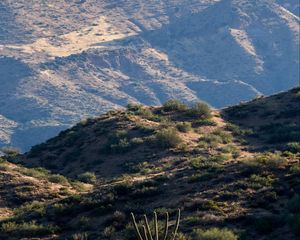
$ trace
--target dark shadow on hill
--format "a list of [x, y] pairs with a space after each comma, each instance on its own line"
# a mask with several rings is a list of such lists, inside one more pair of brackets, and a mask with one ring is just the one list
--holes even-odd
[[292, 142], [300, 142], [300, 98], [299, 96], [300, 88], [297, 87], [287, 92], [267, 97], [262, 97], [254, 99], [250, 102], [227, 108], [222, 111], [222, 117], [228, 122], [233, 125], [228, 125], [229, 130], [233, 132], [237, 138], [246, 143], [251, 149], [256, 151], [277, 150], [283, 151], [288, 149], [288, 144]]

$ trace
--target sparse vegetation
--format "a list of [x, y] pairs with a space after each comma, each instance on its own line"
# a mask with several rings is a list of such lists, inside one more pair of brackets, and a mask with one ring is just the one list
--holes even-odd
[[181, 122], [176, 125], [177, 129], [181, 132], [187, 133], [188, 132], [192, 129], [191, 124], [190, 122]]
[[193, 107], [189, 109], [189, 116], [196, 118], [208, 119], [212, 117], [211, 112], [211, 110], [207, 103], [200, 102], [195, 104], [194, 105]]
[[174, 111], [184, 111], [188, 109], [188, 107], [183, 103], [179, 101], [174, 99], [171, 99], [169, 100], [163, 104], [163, 110], [167, 112]]
[[156, 146], [163, 148], [173, 148], [178, 146], [182, 141], [182, 140], [178, 133], [176, 129], [172, 128], [166, 128], [168, 129], [163, 129], [159, 131], [156, 133], [154, 142]]
[[87, 172], [80, 174], [78, 177], [80, 181], [87, 183], [91, 183], [91, 184], [95, 183], [97, 178], [96, 177], [95, 173], [91, 172]]
[[238, 238], [233, 232], [227, 229], [223, 229], [213, 228], [212, 229], [204, 230], [198, 229], [194, 230], [192, 236], [192, 240], [237, 240]]
[[[93, 239], [111, 240], [116, 239], [135, 239], [134, 224], [129, 224], [130, 212], [135, 212], [137, 217], [144, 213], [150, 216], [149, 208], [155, 208], [159, 219], [167, 212], [174, 216], [178, 205], [183, 211], [182, 220], [175, 240], [192, 240], [201, 239], [220, 240], [256, 238], [280, 240], [284, 236], [294, 240], [299, 236], [299, 215], [300, 155], [298, 149], [299, 141], [285, 138], [275, 142], [269, 141], [277, 127], [289, 131], [297, 131], [296, 119], [287, 113], [278, 117], [277, 104], [268, 103], [268, 98], [260, 98], [234, 108], [235, 118], [225, 109], [219, 112], [202, 106], [191, 115], [191, 109], [176, 101], [170, 101], [163, 107], [149, 107], [131, 104], [124, 110], [115, 110], [98, 118], [86, 120], [33, 149], [28, 154], [11, 157], [4, 156], [0, 158], [0, 239], [55, 238], [88, 240]], [[163, 237], [166, 222], [157, 220], [159, 237]], [[142, 226], [147, 226], [143, 220], [136, 222], [142, 235]], [[168, 232], [174, 232], [175, 221], [170, 221]], [[148, 220], [150, 229], [154, 229], [153, 221]], [[209, 115], [203, 114], [203, 109], [209, 109]], [[263, 107], [256, 105], [261, 101], [265, 101]], [[281, 98], [280, 104], [288, 98]], [[168, 240], [173, 240], [171, 233]], [[240, 113], [244, 118], [237, 117]]]

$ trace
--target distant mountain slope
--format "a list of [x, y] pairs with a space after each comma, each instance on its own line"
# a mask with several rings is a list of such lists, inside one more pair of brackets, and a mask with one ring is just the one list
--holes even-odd
[[169, 1], [160, 0], [144, 1], [58, 1], [19, 1], [5, 0], [0, 3], [0, 63], [0, 77], [1, 83], [0, 98], [0, 115], [14, 122], [18, 125], [1, 135], [0, 145], [12, 145], [27, 150], [36, 143], [43, 141], [85, 117], [93, 116], [111, 109], [125, 105], [129, 102], [138, 102], [151, 105], [158, 105], [170, 98], [176, 98], [188, 102], [205, 100], [215, 107], [223, 107], [237, 103], [242, 100], [248, 100], [259, 94], [270, 94], [291, 88], [299, 83], [299, 14], [297, 14], [297, 2], [287, 1], [260, 0], [256, 1], [236, 0], [206, 1], [208, 0], [182, 1], [175, 0]]
[[[36, 146], [28, 154], [9, 157], [9, 164], [15, 166], [15, 162], [28, 172], [34, 167], [43, 167], [53, 172], [46, 177], [68, 176], [70, 184], [79, 180], [91, 183], [94, 187], [88, 192], [77, 192], [66, 196], [43, 201], [36, 196], [38, 202], [14, 209], [10, 218], [0, 219], [0, 237], [15, 239], [25, 238], [56, 239], [134, 240], [134, 235], [129, 216], [133, 211], [139, 220], [145, 212], [150, 216], [155, 208], [161, 218], [164, 211], [169, 211], [172, 219], [177, 208], [182, 209], [182, 218], [180, 226], [181, 239], [199, 240], [202, 232], [219, 240], [225, 231], [234, 239], [242, 238], [247, 240], [254, 239], [260, 240], [269, 239], [279, 240], [288, 239], [295, 240], [299, 238], [299, 224], [300, 172], [300, 86], [289, 91], [268, 97], [263, 97], [218, 111], [211, 110], [202, 104], [189, 108], [178, 101], [170, 101], [160, 107], [149, 107], [131, 104], [126, 110], [111, 111], [101, 116], [83, 121], [44, 143]], [[6, 168], [0, 169], [0, 188], [1, 186], [1, 174], [7, 174]], [[45, 172], [44, 168], [35, 169], [35, 173]], [[199, 235], [191, 232], [198, 229]], [[174, 227], [173, 220], [169, 228]]]

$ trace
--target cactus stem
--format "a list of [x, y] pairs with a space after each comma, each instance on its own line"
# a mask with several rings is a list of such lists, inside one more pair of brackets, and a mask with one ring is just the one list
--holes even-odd
[[150, 238], [150, 240], [153, 240], [152, 234], [150, 228], [147, 217], [148, 216], [144, 215], [144, 220], [146, 228], [147, 231]]
[[142, 237], [142, 236], [139, 230], [138, 226], [136, 222], [135, 217], [133, 213], [131, 213], [132, 223], [133, 221], [133, 226], [134, 226], [137, 237], [139, 240], [144, 240]]
[[168, 212], [166, 212], [165, 227], [164, 235], [163, 240], [166, 240], [167, 239], [168, 231], [169, 217], [169, 216]]

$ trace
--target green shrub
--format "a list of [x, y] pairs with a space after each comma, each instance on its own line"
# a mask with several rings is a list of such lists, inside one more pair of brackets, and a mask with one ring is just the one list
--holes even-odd
[[128, 139], [128, 132], [125, 130], [117, 130], [117, 131], [110, 135], [106, 146], [105, 149], [107, 151], [114, 153], [123, 153], [128, 151], [132, 148], [132, 144], [131, 143]]
[[214, 162], [222, 162], [226, 161], [230, 159], [230, 156], [226, 154], [218, 154], [216, 155], [210, 156], [208, 160]]
[[219, 144], [223, 142], [222, 138], [220, 136], [212, 134], [208, 134], [210, 135], [205, 136], [200, 139], [201, 142], [205, 142], [210, 146], [208, 147], [216, 148]]
[[249, 179], [249, 186], [257, 189], [260, 188], [264, 187], [268, 187], [272, 186], [275, 181], [275, 180], [272, 175], [264, 176], [259, 175], [255, 174], [252, 174]]
[[28, 176], [40, 179], [44, 179], [48, 178], [48, 176], [50, 172], [50, 171], [43, 168], [29, 168], [21, 167], [17, 170], [21, 173], [27, 176]]
[[136, 138], [132, 138], [130, 141], [130, 143], [132, 146], [136, 146], [142, 144], [143, 144], [144, 140], [142, 138], [134, 137]]
[[190, 122], [183, 122], [179, 123], [176, 125], [177, 129], [181, 132], [187, 133], [188, 132], [192, 129], [191, 124]]
[[50, 225], [46, 225], [48, 226], [38, 224], [34, 221], [30, 221], [32, 222], [24, 222], [20, 223], [12, 222], [7, 222], [2, 224], [0, 230], [4, 233], [12, 235], [19, 236], [33, 237], [46, 235], [55, 233], [58, 229], [57, 227]]
[[20, 154], [20, 150], [16, 148], [8, 147], [6, 148], [1, 148], [0, 150], [9, 157], [15, 157]]
[[86, 233], [75, 233], [77, 234], [73, 234], [71, 238], [71, 240], [88, 240], [88, 234]]
[[193, 127], [209, 126], [217, 126], [217, 123], [215, 122], [211, 119], [199, 119], [201, 120], [197, 120], [193, 122]]
[[208, 104], [201, 102], [197, 103], [188, 111], [188, 112], [191, 117], [206, 119], [208, 119], [212, 117], [211, 110]]
[[135, 112], [141, 110], [142, 109], [142, 105], [134, 103], [128, 103], [126, 107], [127, 109], [127, 110]]
[[286, 150], [291, 152], [294, 153], [299, 153], [300, 151], [300, 142], [289, 142], [291, 143], [287, 143], [286, 148]]
[[8, 165], [4, 162], [2, 163], [0, 163], [0, 171], [8, 171], [10, 169]]
[[264, 166], [270, 168], [277, 168], [281, 167], [286, 166], [287, 162], [287, 159], [281, 156], [280, 153], [275, 153], [267, 152], [265, 153], [256, 155], [253, 160], [251, 160], [248, 162], [250, 166], [251, 165]]
[[223, 131], [220, 129], [216, 130], [211, 134], [218, 136], [222, 139], [222, 143], [225, 144], [232, 142], [232, 138], [233, 139], [231, 134], [227, 132]]
[[165, 112], [178, 111], [184, 111], [188, 109], [188, 107], [183, 103], [179, 101], [174, 99], [171, 99], [169, 100], [163, 104], [163, 109]]
[[166, 128], [168, 129], [163, 129], [157, 132], [155, 136], [155, 144], [160, 147], [165, 148], [170, 148], [177, 147], [182, 141], [182, 140], [178, 133], [176, 129], [172, 128]]
[[203, 163], [205, 160], [205, 158], [203, 157], [196, 157], [198, 158], [194, 158], [190, 160], [191, 167], [195, 169], [199, 169], [201, 168]]
[[222, 169], [218, 163], [213, 161], [208, 160], [210, 159], [205, 159], [201, 157], [196, 157], [198, 158], [191, 159], [190, 162], [192, 168], [196, 170], [203, 169], [208, 169], [210, 171], [217, 171]]
[[198, 229], [194, 230], [192, 234], [192, 240], [237, 240], [238, 238], [232, 231], [227, 229], [212, 228], [207, 230]]
[[67, 181], [66, 177], [63, 176], [58, 174], [53, 174], [55, 175], [50, 175], [48, 178], [49, 181], [53, 183], [63, 184], [67, 184], [68, 183], [68, 179]]
[[239, 126], [234, 124], [228, 123], [225, 128], [225, 129], [229, 131], [235, 136], [247, 136], [255, 134], [253, 133], [255, 132], [251, 129], [241, 129]]
[[16, 208], [14, 209], [14, 213], [16, 216], [20, 216], [30, 214], [32, 217], [32, 215], [37, 216], [44, 216], [46, 213], [45, 205], [42, 203], [40, 202], [34, 201], [31, 203], [25, 204], [18, 208]]
[[116, 231], [115, 227], [113, 226], [108, 226], [110, 227], [106, 227], [103, 231], [102, 235], [107, 238], [112, 238]]
[[126, 152], [131, 149], [131, 144], [125, 137], [124, 139], [120, 139], [118, 143], [112, 144], [111, 143], [110, 148], [111, 152], [116, 153], [122, 153]]
[[78, 177], [80, 181], [87, 183], [95, 183], [96, 181], [96, 177], [95, 173], [91, 172], [87, 172], [80, 174]]

